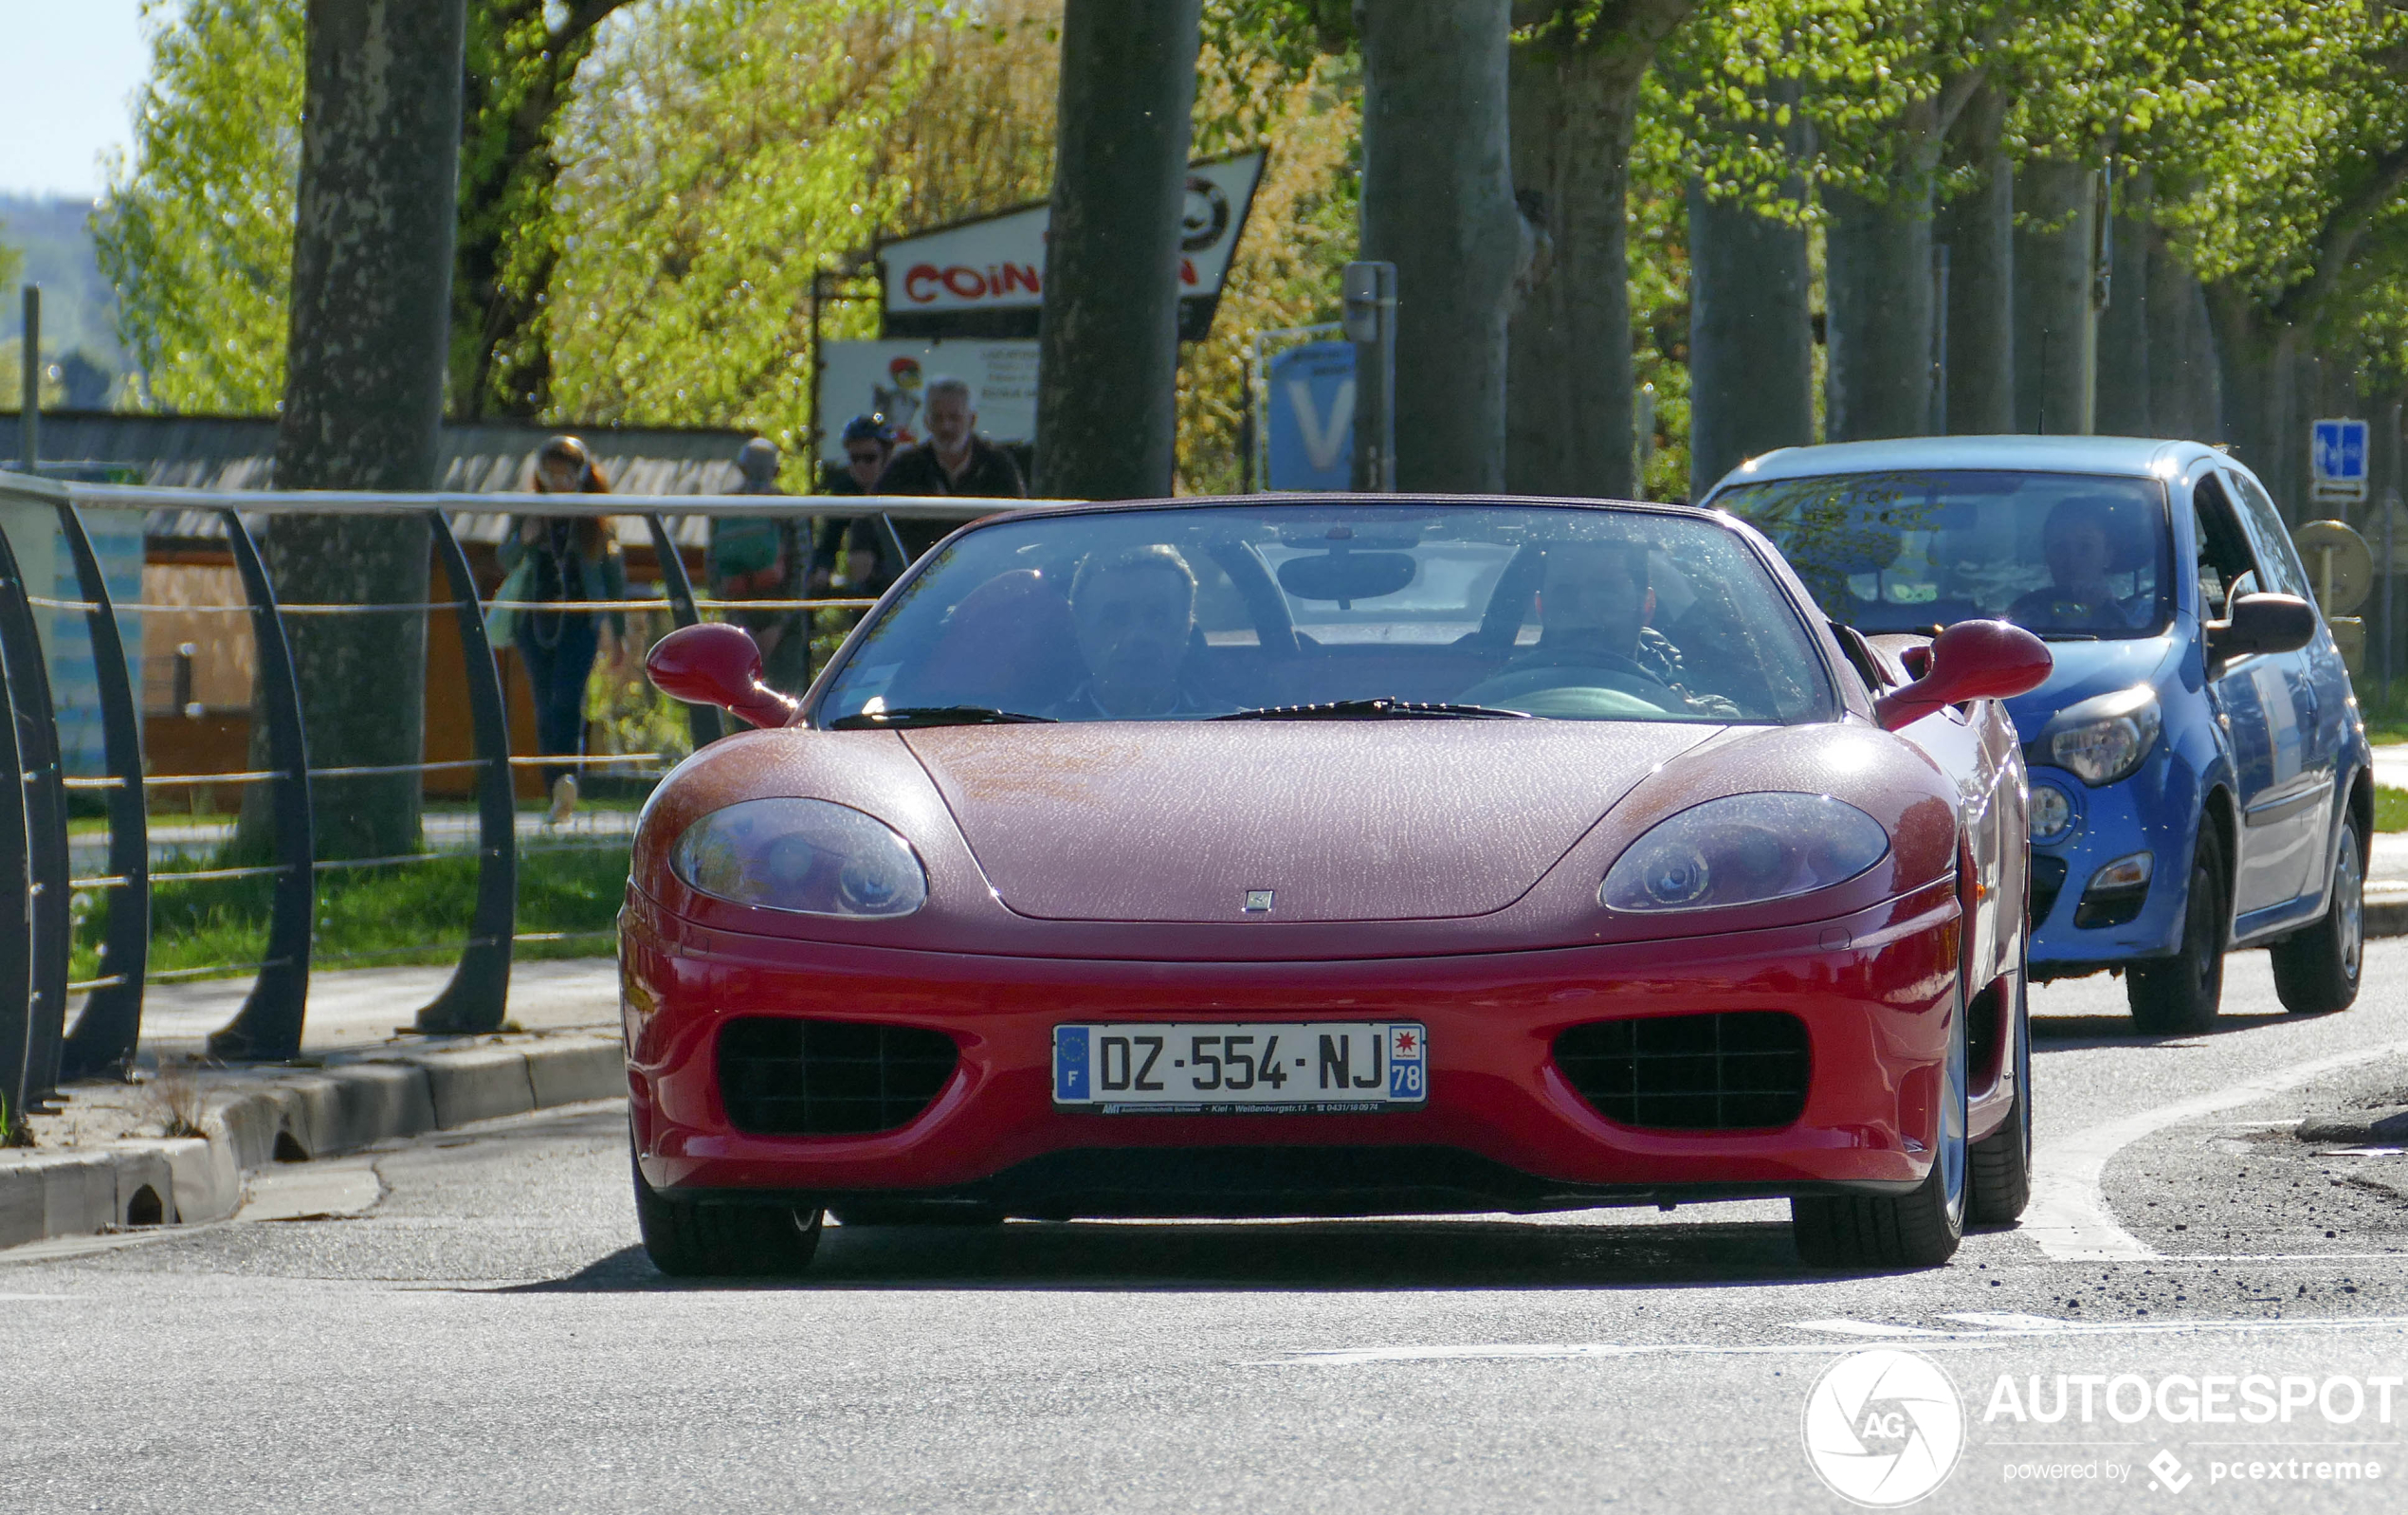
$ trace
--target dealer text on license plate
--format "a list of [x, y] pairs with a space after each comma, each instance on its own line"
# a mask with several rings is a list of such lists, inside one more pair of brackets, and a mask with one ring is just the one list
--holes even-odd
[[1152, 1023], [1060, 1025], [1054, 1030], [1053, 1084], [1055, 1106], [1097, 1113], [1187, 1113], [1218, 1114], [1359, 1112], [1420, 1107], [1427, 1100], [1426, 1032], [1419, 1023]]

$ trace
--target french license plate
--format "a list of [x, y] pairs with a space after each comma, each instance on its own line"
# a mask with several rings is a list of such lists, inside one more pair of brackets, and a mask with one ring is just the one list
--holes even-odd
[[1093, 1113], [1241, 1114], [1370, 1112], [1422, 1107], [1428, 1096], [1426, 1031], [1418, 1022], [1075, 1024], [1056, 1026], [1053, 1046], [1053, 1103], [1057, 1107]]

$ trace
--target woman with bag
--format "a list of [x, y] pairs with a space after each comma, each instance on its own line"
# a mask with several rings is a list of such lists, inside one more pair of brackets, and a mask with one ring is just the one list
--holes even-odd
[[[583, 756], [586, 686], [606, 630], [614, 637], [623, 631], [624, 616], [617, 611], [599, 612], [573, 608], [577, 601], [618, 601], [627, 596], [624, 561], [609, 518], [530, 516], [513, 520], [498, 552], [507, 575], [496, 595], [499, 605], [488, 624], [491, 637], [515, 644], [529, 672], [539, 755]], [[608, 480], [578, 438], [555, 435], [538, 452], [532, 487], [538, 493], [609, 493]], [[577, 804], [578, 780], [575, 767], [564, 764], [542, 769], [551, 798], [550, 822], [564, 823]]]

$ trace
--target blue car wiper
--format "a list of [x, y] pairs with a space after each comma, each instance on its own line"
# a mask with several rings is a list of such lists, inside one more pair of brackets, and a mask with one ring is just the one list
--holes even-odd
[[1212, 718], [1218, 721], [1400, 720], [1465, 720], [1531, 719], [1525, 712], [1465, 703], [1411, 702], [1391, 697], [1382, 697], [1246, 709]]
[[989, 724], [1055, 723], [1052, 718], [1006, 711], [994, 708], [968, 705], [904, 707], [862, 712], [838, 718], [828, 723], [829, 730], [901, 729]]

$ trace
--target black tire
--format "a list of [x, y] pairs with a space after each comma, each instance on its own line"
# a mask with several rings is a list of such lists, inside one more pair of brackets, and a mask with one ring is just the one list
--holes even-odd
[[1968, 1214], [1972, 1223], [2005, 1226], [2018, 1220], [2030, 1199], [2033, 1108], [2030, 1035], [2027, 1000], [2028, 947], [2026, 960], [2016, 973], [2009, 1045], [2010, 1067], [2016, 1096], [2006, 1121], [1990, 1136], [1973, 1144], [1970, 1152]]
[[2202, 824], [2195, 847], [2186, 903], [2183, 942], [2174, 958], [2134, 966], [2125, 972], [2127, 1002], [2138, 1030], [2150, 1034], [2182, 1034], [2210, 1030], [2219, 1010], [2230, 919], [2226, 879], [2220, 843], [2211, 824]]
[[1938, 1150], [1925, 1181], [1905, 1196], [1802, 1196], [1791, 1199], [1794, 1241], [1802, 1259], [1812, 1267], [1835, 1269], [1924, 1268], [1943, 1266], [1954, 1255], [1962, 1238], [1970, 1186], [1969, 1150], [1965, 1138], [1967, 1083], [1965, 1002], [1961, 991], [1943, 1076], [1943, 1121]]
[[641, 1240], [655, 1267], [671, 1277], [688, 1278], [792, 1276], [804, 1270], [812, 1259], [822, 1231], [822, 1212], [772, 1203], [673, 1201], [649, 1186], [638, 1167], [632, 1175]]
[[2330, 903], [2325, 917], [2314, 925], [2273, 945], [2271, 954], [2277, 995], [2288, 1012], [2294, 1014], [2319, 1014], [2349, 1009], [2358, 995], [2363, 965], [2363, 872], [2355, 821], [2344, 821], [2334, 864]]

